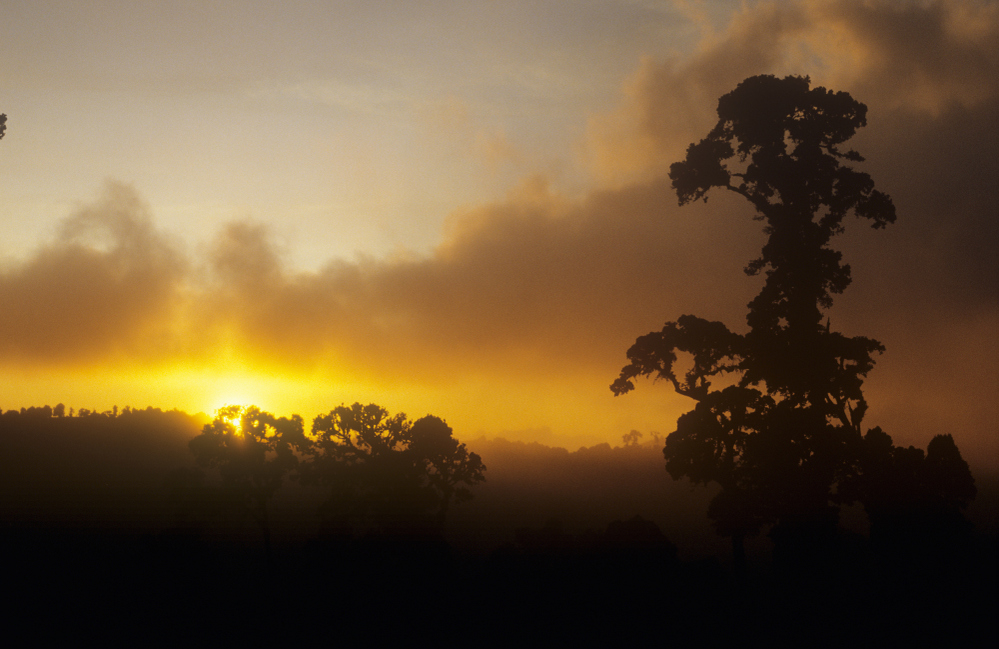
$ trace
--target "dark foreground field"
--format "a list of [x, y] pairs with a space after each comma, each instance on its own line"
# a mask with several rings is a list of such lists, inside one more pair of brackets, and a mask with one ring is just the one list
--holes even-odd
[[818, 557], [791, 573], [760, 565], [742, 579], [717, 560], [681, 561], [668, 541], [632, 530], [618, 539], [609, 534], [573, 540], [550, 530], [482, 555], [461, 553], [440, 539], [378, 538], [350, 541], [314, 539], [297, 548], [282, 548], [270, 566], [257, 546], [174, 531], [137, 537], [113, 528], [49, 527], [4, 529], [5, 589], [14, 598], [5, 608], [5, 636], [34, 644], [55, 639], [85, 638], [187, 645], [281, 643], [308, 638], [324, 645], [371, 640], [427, 640], [445, 645], [497, 646], [509, 642], [540, 646], [575, 644], [599, 646], [630, 640], [651, 643], [699, 642], [707, 646], [765, 640], [773, 646], [842, 646], [909, 645], [996, 646], [995, 544], [979, 537], [963, 556], [886, 566], [878, 563], [861, 541], [845, 544], [836, 555]]
[[291, 481], [271, 502], [272, 557], [266, 556], [259, 528], [250, 520], [230, 515], [200, 517], [178, 507], [165, 486], [168, 472], [191, 463], [185, 444], [203, 422], [179, 413], [165, 413], [91, 431], [71, 420], [30, 430], [5, 428], [0, 459], [0, 549], [4, 558], [3, 582], [10, 601], [4, 608], [5, 637], [33, 644], [53, 639], [87, 639], [172, 645], [286, 644], [297, 640], [350, 646], [387, 639], [455, 646], [496, 646], [511, 643], [539, 646], [698, 643], [702, 645], [841, 646], [908, 645], [996, 646], [995, 479], [977, 474], [979, 495], [969, 513], [975, 527], [960, 535], [929, 537], [893, 548], [869, 541], [862, 510], [846, 510], [838, 540], [789, 561], [775, 561], [766, 534], [751, 541], [747, 574], [734, 573], [725, 539], [714, 536], [705, 514], [711, 492], [667, 479], [659, 450], [650, 446], [598, 447], [573, 451], [496, 440], [469, 442], [487, 464], [487, 481], [476, 487], [474, 499], [453, 509], [443, 536], [432, 534], [342, 536], [323, 529], [316, 514], [321, 495]]

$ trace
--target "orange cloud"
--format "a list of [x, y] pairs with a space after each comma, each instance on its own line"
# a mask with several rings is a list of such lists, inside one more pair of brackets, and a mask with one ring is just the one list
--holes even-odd
[[166, 333], [161, 326], [174, 318], [186, 272], [186, 261], [154, 227], [147, 209], [130, 187], [109, 181], [95, 203], [82, 207], [64, 221], [60, 238], [39, 250], [26, 263], [3, 272], [0, 278], [0, 349], [5, 359], [63, 364], [103, 358], [117, 353], [150, 354]]

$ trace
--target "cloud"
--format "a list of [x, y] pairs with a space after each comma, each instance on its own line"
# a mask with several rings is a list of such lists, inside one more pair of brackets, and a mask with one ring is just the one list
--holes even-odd
[[[887, 404], [870, 412], [888, 419], [900, 440], [924, 441], [947, 425], [986, 428], [996, 423], [994, 354], [987, 340], [999, 326], [999, 286], [995, 266], [999, 76], [996, 69], [999, 26], [995, 5], [952, 2], [912, 3], [825, 1], [750, 4], [688, 58], [662, 62], [646, 59], [624, 87], [620, 107], [590, 120], [585, 149], [598, 186], [581, 198], [563, 196], [542, 176], [529, 176], [504, 199], [455, 210], [441, 244], [430, 256], [336, 261], [313, 273], [287, 269], [266, 227], [248, 222], [231, 223], [218, 236], [206, 260], [184, 259], [152, 226], [134, 191], [111, 184], [101, 199], [68, 218], [63, 237], [0, 278], [1, 330], [5, 357], [79, 363], [122, 351], [141, 355], [150, 335], [167, 336], [161, 323], [173, 323], [172, 345], [195, 361], [220, 346], [238, 347], [241, 355], [300, 371], [332, 366], [376, 382], [409, 381], [463, 390], [470, 380], [485, 381], [497, 396], [586, 375], [604, 397], [633, 339], [687, 312], [742, 327], [746, 304], [760, 285], [741, 273], [764, 239], [747, 206], [730, 196], [712, 196], [710, 203], [678, 208], [664, 171], [714, 125], [716, 100], [750, 74], [811, 74], [814, 83], [849, 92], [869, 106], [869, 126], [854, 140], [878, 186], [894, 196], [900, 221], [883, 233], [849, 226], [840, 242], [856, 282], [838, 302], [832, 323], [850, 333], [880, 337], [890, 348], [868, 385]], [[455, 99], [439, 111], [445, 122], [468, 129], [467, 106]], [[930, 384], [938, 405], [903, 407], [906, 395], [925, 395]], [[962, 365], [964, 382], [947, 382], [955, 362]], [[996, 443], [979, 434], [976, 449], [994, 452]]]
[[[670, 314], [663, 301], [688, 310], [706, 302], [745, 304], [751, 293], [725, 280], [740, 270], [755, 248], [739, 235], [756, 228], [727, 228], [725, 237], [704, 222], [715, 218], [696, 209], [681, 214], [664, 200], [667, 188], [661, 183], [596, 194], [580, 204], [555, 194], [542, 178], [531, 178], [504, 200], [455, 213], [449, 237], [431, 257], [335, 263], [314, 274], [281, 271], [264, 229], [243, 223], [230, 226], [219, 240], [213, 256], [216, 276], [222, 280], [203, 305], [228, 321], [253, 350], [281, 349], [296, 364], [323, 357], [323, 350], [361, 370], [375, 368], [382, 374], [415, 374], [430, 381], [467, 373], [507, 376], [586, 370], [617, 362], [634, 333], [655, 325]], [[719, 259], [703, 252], [720, 246], [737, 254]]]
[[946, 0], [930, 3], [873, 3], [813, 2], [809, 8], [814, 22], [822, 25], [821, 29], [811, 29], [803, 36], [808, 48], [825, 63], [830, 84], [849, 87], [859, 95], [875, 98], [882, 109], [904, 108], [928, 112], [935, 116], [953, 104], [970, 107], [995, 98], [996, 74], [999, 64], [999, 45], [996, 41], [996, 26], [999, 21], [999, 7], [993, 3], [962, 2], [955, 0]]
[[681, 159], [692, 138], [700, 138], [713, 126], [717, 118], [714, 112], [718, 97], [728, 92], [746, 77], [762, 73], [772, 73], [784, 63], [788, 53], [785, 41], [802, 30], [808, 22], [804, 6], [798, 3], [756, 5], [738, 14], [724, 33], [706, 37], [699, 51], [690, 58], [660, 62], [647, 58], [623, 87], [624, 100], [616, 111], [592, 117], [587, 128], [587, 162], [597, 180], [609, 186], [618, 186], [664, 176], [671, 162]]
[[37, 251], [28, 262], [0, 273], [0, 348], [5, 359], [54, 363], [78, 362], [80, 358], [97, 359], [118, 353], [150, 354], [165, 333], [162, 325], [169, 322], [179, 304], [180, 290], [185, 274], [185, 260], [153, 226], [147, 208], [129, 186], [108, 181], [96, 202], [81, 207], [64, 221], [59, 239]]
[[805, 0], [798, 2], [752, 4], [735, 14], [725, 30], [705, 36], [699, 51], [690, 58], [660, 62], [648, 58], [623, 87], [624, 100], [618, 110], [591, 118], [588, 128], [588, 162], [597, 180], [614, 185], [663, 175], [670, 162], [681, 157], [689, 139], [703, 133], [714, 124], [716, 99], [733, 88], [740, 80], [755, 74], [808, 74], [816, 84], [850, 92], [878, 111], [904, 109], [926, 112], [933, 116], [954, 105], [972, 108], [994, 99], [999, 55], [996, 33], [999, 5], [953, 1], [914, 3]]
[[229, 222], [218, 235], [210, 252], [209, 259], [214, 276], [221, 286], [222, 290], [244, 294], [249, 292], [256, 293], [265, 293], [280, 277], [282, 271], [279, 256], [273, 245], [267, 240], [267, 230], [264, 225], [247, 220]]

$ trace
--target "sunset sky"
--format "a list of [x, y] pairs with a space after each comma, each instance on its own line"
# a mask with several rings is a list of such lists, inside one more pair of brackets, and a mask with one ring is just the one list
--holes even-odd
[[747, 204], [718, 193], [707, 203], [679, 208], [665, 173], [716, 121], [717, 99], [751, 74], [799, 74], [868, 104], [868, 124], [850, 144], [868, 159], [861, 166], [896, 203], [898, 222], [881, 232], [851, 218], [836, 244], [852, 267], [854, 282], [830, 312], [832, 328], [878, 339], [888, 347], [867, 381], [868, 426], [881, 425], [898, 443], [924, 446], [933, 435], [950, 432], [973, 467], [999, 465], [999, 2], [635, 0], [400, 2], [30, 0], [5, 2], [0, 27], [0, 111], [9, 117], [0, 153], [0, 409], [59, 403], [98, 411], [128, 404], [209, 412], [226, 403], [252, 403], [279, 414], [315, 415], [345, 402], [376, 402], [393, 412], [444, 417], [462, 439], [493, 435], [566, 446], [619, 441], [630, 430], [669, 432], [689, 404], [661, 384], [643, 383], [631, 394], [615, 398], [609, 389], [634, 339], [687, 312], [745, 329], [745, 311], [761, 282], [742, 273], [765, 239]]

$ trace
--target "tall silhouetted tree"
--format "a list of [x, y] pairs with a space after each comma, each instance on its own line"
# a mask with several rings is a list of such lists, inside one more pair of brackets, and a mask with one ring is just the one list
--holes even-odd
[[349, 407], [341, 406], [315, 419], [311, 428], [314, 439], [309, 459], [302, 468], [303, 479], [308, 483], [320, 484], [330, 489], [330, 495], [324, 507], [326, 519], [347, 533], [352, 526], [382, 532], [409, 532], [431, 521], [440, 529], [452, 501], [459, 502], [471, 497], [469, 487], [483, 480], [484, 467], [479, 456], [454, 439], [451, 428], [441, 419], [429, 416], [412, 423], [401, 413], [392, 416], [381, 406], [355, 404]]
[[0, 140], [5, 135], [7, 116], [4, 114], [0, 114]]
[[[670, 177], [681, 207], [719, 188], [739, 194], [750, 203], [768, 238], [760, 256], [745, 267], [748, 275], [764, 274], [764, 287], [749, 304], [746, 334], [733, 333], [725, 325], [687, 315], [639, 339], [628, 352], [629, 363], [611, 387], [618, 396], [634, 388], [632, 378], [649, 375], [669, 381], [678, 393], [696, 400], [694, 409], [680, 418], [665, 444], [666, 467], [673, 478], [720, 484], [722, 489], [708, 509], [719, 533], [731, 537], [738, 566], [743, 565], [742, 540], [765, 524], [776, 523], [771, 534], [778, 549], [807, 546], [829, 537], [839, 519], [832, 486], [854, 469], [866, 405], [860, 386], [874, 364], [873, 355], [884, 350], [878, 341], [831, 332], [825, 313], [851, 280], [849, 267], [828, 243], [844, 229], [843, 219], [851, 212], [879, 229], [896, 220], [891, 198], [875, 189], [870, 177], [847, 164], [864, 160], [857, 152], [840, 148], [866, 121], [866, 107], [846, 93], [811, 87], [809, 78], [758, 76], [747, 79], [718, 101], [718, 122], [704, 139], [688, 148], [686, 159], [671, 166]], [[731, 375], [726, 387], [712, 390], [712, 381]], [[678, 353], [689, 369], [681, 375]]]

